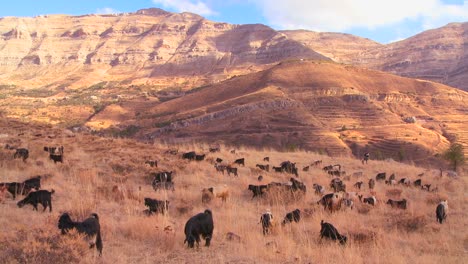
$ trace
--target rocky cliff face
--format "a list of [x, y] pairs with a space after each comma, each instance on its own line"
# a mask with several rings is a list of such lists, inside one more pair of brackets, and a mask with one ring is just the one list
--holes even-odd
[[174, 14], [158, 9], [147, 9], [133, 13], [113, 15], [100, 15], [68, 16], [58, 15], [29, 18], [6, 17], [0, 20], [0, 80], [4, 83], [17, 83], [21, 86], [65, 85], [76, 85], [91, 84], [103, 80], [126, 81], [144, 81], [166, 77], [171, 78], [175, 76], [198, 76], [224, 74], [231, 69], [248, 64], [262, 65], [290, 58], [328, 59], [282, 34], [264, 25], [234, 25], [209, 21], [200, 16], [189, 13]]
[[468, 23], [453, 23], [439, 29], [429, 30], [408, 39], [363, 52], [351, 60], [351, 63], [369, 66], [373, 68], [382, 70], [404, 76], [427, 79], [447, 84], [451, 86], [468, 90], [468, 49], [466, 48], [468, 44]]
[[210, 21], [191, 13], [172, 13], [153, 8], [115, 15], [92, 15], [74, 16], [56, 15], [27, 18], [6, 17], [0, 19], [0, 84], [15, 85], [25, 88], [36, 87], [62, 87], [80, 88], [104, 81], [115, 81], [123, 83], [194, 87], [223, 80], [232, 76], [260, 70], [272, 63], [290, 59], [319, 59], [364, 66], [404, 76], [431, 80], [468, 90], [468, 53], [466, 48], [468, 39], [468, 23], [453, 23], [441, 28], [427, 31], [405, 40], [385, 45], [363, 38], [347, 34], [335, 33], [320, 33], [302, 30], [276, 31], [264, 25], [235, 25]]

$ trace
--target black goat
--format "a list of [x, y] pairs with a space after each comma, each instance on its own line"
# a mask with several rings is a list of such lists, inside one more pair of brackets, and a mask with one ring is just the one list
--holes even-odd
[[16, 195], [24, 195], [28, 194], [31, 190], [31, 188], [27, 188], [24, 183], [15, 182], [12, 182], [8, 183], [0, 183], [0, 186], [6, 186], [7, 190], [13, 197], [13, 199], [16, 199]]
[[252, 191], [253, 194], [252, 199], [257, 196], [261, 196], [267, 191], [268, 187], [267, 185], [251, 185], [251, 183], [248, 187], [248, 190]]
[[49, 212], [53, 211], [52, 210], [51, 196], [55, 191], [52, 189], [50, 192], [46, 190], [40, 190], [32, 192], [29, 193], [27, 197], [17, 203], [17, 206], [20, 208], [27, 204], [31, 204], [33, 206], [33, 210], [38, 210], [37, 205], [40, 204], [43, 206], [43, 210], [44, 212], [48, 206], [49, 208]]
[[70, 230], [74, 228], [79, 232], [77, 233], [85, 234], [91, 249], [95, 246], [101, 257], [102, 254], [103, 244], [100, 231], [99, 216], [95, 213], [91, 214], [91, 216], [82, 222], [76, 222], [72, 221], [68, 213], [63, 213], [59, 219], [58, 223], [58, 227], [61, 231], [62, 234], [66, 234]]
[[273, 216], [271, 212], [268, 211], [261, 215], [260, 222], [262, 225], [263, 235], [269, 234], [270, 233], [273, 226]]
[[282, 223], [282, 225], [285, 225], [287, 223], [293, 222], [293, 221], [297, 223], [298, 222], [300, 221], [301, 215], [301, 211], [298, 209], [296, 209], [292, 211], [288, 213], [287, 213]]
[[169, 205], [169, 201], [166, 200], [164, 201], [159, 200], [150, 198], [144, 198], [145, 203], [143, 204], [149, 208], [148, 210], [148, 214], [150, 215], [154, 213], [160, 213], [164, 214], [168, 209]]
[[26, 159], [29, 157], [29, 150], [25, 148], [20, 148], [16, 149], [16, 152], [15, 152], [13, 157], [16, 159], [17, 158], [22, 158], [25, 163]]
[[320, 236], [321, 238], [326, 237], [333, 240], [337, 240], [343, 245], [347, 243], [347, 237], [343, 235], [339, 234], [338, 230], [331, 224], [323, 221], [322, 219], [321, 221], [321, 225]]
[[26, 188], [33, 189], [31, 188], [40, 189], [41, 187], [41, 177], [40, 175], [32, 178], [28, 179], [23, 182], [25, 188]]
[[210, 246], [210, 242], [212, 238], [214, 226], [213, 221], [212, 214], [211, 210], [207, 209], [202, 213], [200, 213], [190, 218], [187, 222], [185, 226], [184, 232], [186, 237], [184, 241], [184, 245], [187, 241], [188, 247], [193, 248], [196, 241], [198, 247], [200, 240], [200, 234], [205, 240], [205, 246], [208, 247]]

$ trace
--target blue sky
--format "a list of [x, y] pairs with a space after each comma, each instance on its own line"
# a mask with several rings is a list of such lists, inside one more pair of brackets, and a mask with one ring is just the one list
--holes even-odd
[[262, 23], [279, 30], [284, 29], [305, 29], [324, 32], [341, 32], [348, 33], [371, 39], [381, 43], [388, 43], [406, 38], [428, 29], [440, 27], [452, 22], [468, 22], [468, 0], [83, 0], [77, 1], [55, 0], [15, 0], [3, 2], [0, 11], [0, 17], [9, 16], [32, 16], [48, 14], [59, 14], [78, 15], [94, 13], [109, 13], [132, 12], [142, 8], [158, 7], [173, 12], [191, 12], [199, 14], [211, 20], [236, 24]]

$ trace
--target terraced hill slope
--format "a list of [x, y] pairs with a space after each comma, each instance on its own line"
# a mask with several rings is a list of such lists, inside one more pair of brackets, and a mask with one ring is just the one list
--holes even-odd
[[[318, 151], [336, 156], [354, 154], [359, 156], [366, 150], [370, 149], [383, 157], [406, 160], [429, 160], [448, 146], [450, 134], [467, 146], [466, 138], [468, 123], [466, 116], [468, 93], [433, 82], [405, 78], [381, 72], [350, 66], [321, 62], [300, 60], [282, 63], [268, 70], [234, 78], [218, 84], [206, 87], [185, 96], [159, 104], [147, 109], [135, 118], [126, 121], [122, 120], [122, 124], [135, 124], [141, 127], [138, 136], [153, 139], [221, 141], [238, 144], [276, 147], [281, 149], [300, 148]], [[97, 114], [91, 121], [98, 122], [107, 118], [114, 111], [110, 109]]]

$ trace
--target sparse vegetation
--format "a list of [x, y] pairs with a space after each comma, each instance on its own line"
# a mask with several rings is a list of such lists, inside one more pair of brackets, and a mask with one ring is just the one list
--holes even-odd
[[456, 171], [459, 166], [463, 164], [464, 164], [465, 160], [464, 150], [462, 145], [458, 143], [454, 143], [450, 145], [449, 149], [448, 149], [444, 152], [443, 157], [453, 165], [453, 170]]
[[123, 128], [112, 127], [104, 131], [103, 130], [104, 134], [108, 134], [113, 137], [120, 138], [129, 138], [134, 136], [140, 129], [140, 127], [134, 125], [130, 125]]
[[55, 90], [51, 89], [42, 88], [39, 88], [35, 89], [26, 89], [16, 90], [12, 95], [23, 97], [43, 98], [49, 97], [52, 96], [57, 93]]
[[[48, 137], [19, 138], [29, 143], [31, 155], [27, 163], [13, 159], [8, 149], [0, 149], [2, 173], [2, 181], [20, 181], [38, 174], [44, 175], [43, 188], [49, 190], [53, 187], [56, 192], [53, 197], [54, 208], [52, 213], [33, 211], [29, 208], [17, 208], [15, 201], [8, 197], [4, 203], [0, 203], [0, 258], [6, 263], [151, 263], [162, 259], [164, 263], [192, 262], [197, 263], [307, 263], [313, 259], [328, 263], [348, 262], [353, 263], [380, 262], [403, 263], [436, 263], [443, 259], [448, 263], [464, 263], [464, 241], [467, 232], [457, 227], [467, 218], [464, 192], [468, 186], [465, 180], [439, 176], [439, 171], [392, 162], [374, 160], [364, 167], [359, 160], [348, 158], [334, 158], [303, 151], [281, 152], [221, 145], [221, 151], [214, 154], [208, 152], [209, 146], [200, 144], [170, 145], [149, 145], [127, 139], [101, 138], [86, 134], [78, 134], [70, 141], [54, 128], [37, 127], [11, 122], [9, 126], [3, 126], [4, 133], [15, 135], [17, 130], [27, 127], [32, 136], [37, 133], [52, 134], [52, 129], [67, 149], [65, 163], [56, 165], [49, 161], [42, 148], [51, 142]], [[414, 181], [424, 169], [423, 183], [431, 183], [440, 190], [436, 193], [427, 192], [415, 187], [393, 186], [377, 183], [375, 191], [380, 202], [374, 207], [357, 202], [354, 209], [328, 213], [315, 203], [319, 198], [311, 188], [314, 182], [327, 187], [331, 178], [318, 167], [311, 167], [309, 172], [299, 172], [299, 179], [308, 186], [306, 195], [301, 200], [285, 202], [276, 198], [267, 202], [257, 197], [252, 200], [250, 192], [245, 189], [248, 184], [257, 184], [258, 171], [254, 169], [256, 163], [262, 163], [265, 156], [270, 157], [270, 165], [277, 165], [285, 160], [295, 161], [300, 168], [316, 160], [323, 160], [324, 165], [340, 163], [348, 174], [362, 170], [363, 176], [344, 180], [352, 192], [354, 181], [372, 179], [377, 172], [395, 173], [398, 179], [407, 177]], [[104, 244], [103, 256], [99, 258], [95, 250], [89, 249], [83, 238], [76, 235], [62, 236], [57, 228], [57, 221], [62, 211], [67, 211], [76, 219], [82, 220], [94, 212], [99, 213]], [[213, 212], [215, 231], [210, 249], [201, 246], [198, 250], [187, 249], [184, 243], [184, 225], [188, 218], [209, 207]], [[148, 157], [159, 161], [158, 170], [175, 170], [175, 191], [154, 191], [150, 185], [152, 168], [143, 164]], [[276, 224], [271, 235], [264, 236], [258, 223], [260, 214], [270, 208], [279, 223], [287, 212], [299, 207], [303, 213], [301, 221], [283, 226]], [[239, 178], [218, 174], [209, 161], [220, 156], [227, 164], [239, 157], [246, 157], [246, 167], [239, 167]], [[349, 238], [349, 245], [343, 246], [319, 238], [320, 220], [330, 222]], [[216, 199], [209, 204], [202, 204], [200, 189], [225, 184], [230, 187], [231, 195], [226, 203]], [[143, 201], [144, 197], [170, 200], [169, 213], [164, 215], [145, 216]], [[165, 150], [175, 147], [181, 151], [194, 150], [198, 153], [207, 153], [207, 161], [193, 162], [181, 160], [179, 156], [164, 154]], [[436, 223], [434, 211], [438, 201], [448, 198], [451, 209], [447, 222], [442, 225]], [[385, 198], [409, 199], [409, 209], [404, 212], [385, 205]], [[261, 171], [265, 182], [287, 182], [291, 175]], [[225, 238], [228, 231], [238, 235], [239, 241]], [[0, 139], [3, 144], [18, 138], [13, 137]], [[365, 187], [360, 192], [369, 196], [369, 190]], [[237, 153], [229, 153], [234, 148]]]
[[109, 82], [102, 81], [104, 82], [100, 82], [90, 86], [89, 88], [88, 86], [88, 90], [95, 91], [101, 90], [101, 89], [105, 88], [108, 83]]

